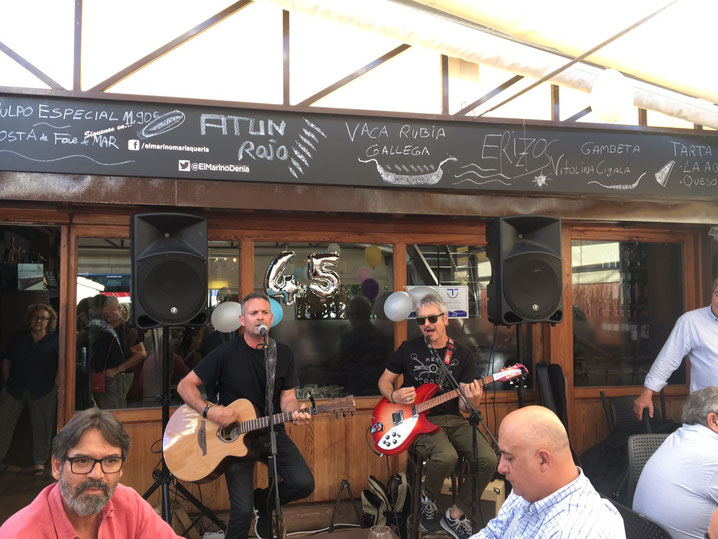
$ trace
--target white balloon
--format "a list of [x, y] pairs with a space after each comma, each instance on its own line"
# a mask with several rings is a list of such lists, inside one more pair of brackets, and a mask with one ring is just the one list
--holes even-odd
[[384, 311], [387, 317], [392, 321], [397, 322], [405, 320], [413, 310], [413, 301], [410, 295], [406, 292], [402, 291], [391, 293], [384, 303]]
[[418, 305], [422, 298], [429, 294], [437, 294], [436, 290], [430, 287], [426, 286], [420, 286], [416, 287], [413, 287], [408, 290], [408, 292], [411, 297], [413, 301], [414, 310]]
[[331, 253], [335, 253], [340, 256], [341, 250], [339, 244], [335, 243], [330, 243], [327, 248], [327, 252]]
[[241, 303], [227, 301], [222, 303], [215, 308], [211, 317], [211, 321], [214, 328], [221, 332], [228, 333], [236, 331], [240, 326], [240, 322], [239, 317], [242, 313]]
[[617, 122], [628, 115], [633, 105], [634, 93], [630, 81], [619, 72], [613, 69], [607, 69], [600, 74], [596, 79], [593, 84], [591, 92], [591, 108], [593, 113], [600, 119], [606, 122]]

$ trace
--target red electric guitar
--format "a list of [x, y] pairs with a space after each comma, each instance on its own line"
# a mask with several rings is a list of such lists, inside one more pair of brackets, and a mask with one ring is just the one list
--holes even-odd
[[[409, 405], [394, 404], [383, 397], [373, 410], [370, 430], [376, 449], [382, 453], [392, 455], [400, 453], [407, 449], [419, 434], [434, 432], [440, 428], [427, 420], [425, 412], [438, 405], [458, 397], [459, 391], [455, 390], [442, 394], [435, 398], [431, 398], [439, 389], [438, 385], [431, 383], [420, 385], [416, 390], [416, 398], [414, 403]], [[515, 364], [494, 374], [482, 378], [478, 381], [482, 387], [494, 382], [503, 381], [510, 381], [529, 372], [523, 364]]]

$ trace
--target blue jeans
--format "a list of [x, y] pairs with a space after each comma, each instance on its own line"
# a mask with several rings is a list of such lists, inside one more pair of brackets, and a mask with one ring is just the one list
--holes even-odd
[[[250, 524], [253, 517], [253, 473], [256, 459], [267, 463], [269, 432], [257, 435], [252, 441], [251, 446], [257, 456], [255, 460], [236, 460], [228, 465], [225, 471], [225, 475], [230, 501], [230, 518], [225, 539], [243, 539], [248, 536]], [[284, 427], [275, 427], [277, 436], [277, 470], [280, 478], [279, 489], [280, 504], [284, 504], [310, 496], [314, 489], [314, 478], [301, 453], [286, 433]]]

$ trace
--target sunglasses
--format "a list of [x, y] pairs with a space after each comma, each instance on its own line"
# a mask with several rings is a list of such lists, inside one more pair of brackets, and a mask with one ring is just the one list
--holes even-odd
[[427, 317], [418, 317], [417, 316], [416, 321], [418, 325], [424, 325], [427, 320], [431, 323], [433, 324], [437, 322], [438, 318], [444, 315], [443, 311], [437, 315], [431, 315]]

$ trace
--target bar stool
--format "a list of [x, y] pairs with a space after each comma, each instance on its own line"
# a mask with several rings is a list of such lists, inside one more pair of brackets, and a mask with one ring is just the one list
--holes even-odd
[[[408, 449], [407, 476], [411, 484], [411, 508], [407, 530], [408, 539], [417, 539], [420, 535], [420, 517], [421, 497], [424, 459], [419, 454], [413, 446]], [[452, 503], [455, 503], [457, 490], [457, 486], [462, 482], [467, 461], [460, 455], [455, 469], [450, 476], [452, 488], [451, 487]]]

